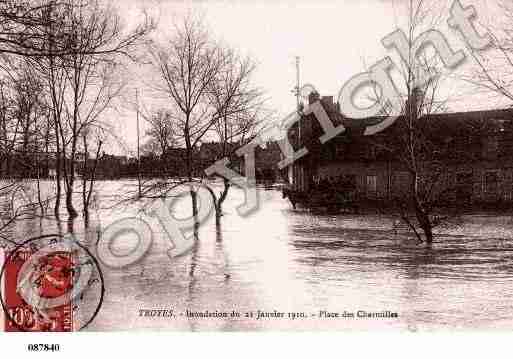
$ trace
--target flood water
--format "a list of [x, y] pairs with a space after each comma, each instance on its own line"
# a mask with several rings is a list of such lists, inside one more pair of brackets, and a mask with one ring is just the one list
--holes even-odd
[[[513, 219], [508, 216], [473, 215], [460, 218], [457, 226], [444, 229], [430, 248], [416, 242], [410, 235], [394, 233], [391, 229], [393, 218], [375, 215], [319, 215], [293, 210], [277, 190], [260, 190], [260, 208], [249, 217], [239, 217], [235, 208], [244, 202], [243, 192], [233, 187], [225, 204], [221, 235], [216, 234], [213, 217], [201, 226], [198, 243], [191, 252], [179, 257], [170, 258], [166, 253], [172, 246], [156, 220], [151, 224], [154, 234], [153, 246], [142, 260], [125, 268], [117, 269], [101, 266], [105, 281], [105, 297], [99, 313], [87, 330], [100, 331], [141, 330], [181, 330], [185, 331], [218, 330], [236, 331], [259, 330], [409, 330], [513, 328]], [[112, 206], [127, 183], [111, 182], [98, 182], [97, 202], [87, 232], [80, 216], [72, 224], [40, 219], [19, 223], [7, 234], [19, 242], [35, 235], [71, 231], [93, 248], [99, 231], [118, 219], [139, 215], [133, 203]], [[332, 312], [397, 312], [398, 318], [319, 318], [319, 311]], [[240, 318], [186, 318], [186, 310], [194, 312], [241, 312]], [[258, 310], [266, 312], [303, 313], [305, 318], [255, 318]], [[138, 315], [141, 309], [173, 309], [175, 317], [146, 317]], [[127, 237], [125, 242], [115, 243], [120, 248], [130, 248], [135, 241]], [[254, 312], [254, 318], [245, 318], [245, 312]], [[189, 202], [182, 202], [182, 206], [189, 208]]]

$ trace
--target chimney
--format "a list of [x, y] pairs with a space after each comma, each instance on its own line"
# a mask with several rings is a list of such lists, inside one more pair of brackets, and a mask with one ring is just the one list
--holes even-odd
[[334, 107], [333, 96], [322, 96], [321, 101], [324, 106], [329, 112], [334, 110]]
[[315, 90], [308, 95], [308, 103], [311, 104], [312, 104], [318, 100], [319, 100], [319, 95]]

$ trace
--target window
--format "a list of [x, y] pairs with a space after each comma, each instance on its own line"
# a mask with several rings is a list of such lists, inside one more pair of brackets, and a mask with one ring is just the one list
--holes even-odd
[[344, 153], [346, 149], [345, 147], [346, 147], [344, 143], [338, 143], [336, 144], [335, 145], [335, 158], [333, 159], [342, 159], [344, 155]]
[[410, 177], [408, 172], [404, 171], [398, 171], [400, 172], [395, 172], [394, 175], [395, 185], [398, 187], [406, 187], [409, 185], [410, 181]]
[[344, 180], [348, 187], [352, 190], [356, 189], [357, 183], [356, 175], [352, 174], [348, 174], [343, 176], [344, 178]]
[[366, 187], [368, 196], [375, 197], [377, 192], [377, 176], [375, 175], [367, 175], [366, 180]]
[[393, 174], [391, 194], [392, 198], [397, 198], [405, 196], [409, 192], [409, 188], [411, 184], [411, 181], [409, 173], [405, 171], [395, 171]]
[[456, 173], [456, 186], [455, 190], [456, 198], [460, 203], [468, 203], [472, 200], [473, 188], [473, 175], [472, 171], [465, 171]]
[[483, 152], [482, 154], [483, 158], [488, 159], [493, 159], [497, 158], [498, 151], [499, 149], [499, 145], [498, 138], [494, 136], [492, 137], [485, 137], [483, 140]]
[[456, 173], [456, 185], [461, 186], [465, 186], [472, 185], [472, 183], [473, 175], [471, 171], [467, 171], [463, 172], [460, 172]]
[[485, 173], [484, 182], [484, 187], [485, 193], [490, 194], [496, 194], [498, 191], [498, 175], [497, 171], [490, 171]]
[[377, 155], [377, 151], [376, 146], [370, 145], [369, 145], [366, 150], [365, 157], [366, 155], [366, 159], [371, 160], [372, 160], [376, 159]]

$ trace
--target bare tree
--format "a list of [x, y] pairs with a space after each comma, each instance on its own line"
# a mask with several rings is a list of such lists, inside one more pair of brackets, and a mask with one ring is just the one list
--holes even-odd
[[[82, 197], [83, 211], [86, 222], [89, 220], [89, 209], [91, 202], [92, 195], [94, 191], [94, 186], [96, 178], [96, 173], [104, 140], [105, 135], [103, 130], [99, 128], [93, 128], [94, 132], [87, 129], [82, 132], [82, 142], [83, 150], [85, 155], [82, 170]], [[94, 151], [94, 156], [90, 162], [90, 142], [92, 142], [92, 136], [96, 143], [96, 148]]]
[[[8, 228], [20, 219], [32, 217], [37, 206], [44, 212], [46, 201], [42, 199], [39, 182], [36, 195], [20, 179], [31, 176], [40, 176], [39, 160], [41, 148], [41, 135], [45, 132], [41, 123], [43, 105], [40, 99], [41, 90], [38, 78], [33, 76], [30, 69], [24, 61], [13, 61], [9, 59], [3, 58], [0, 89], [0, 170], [0, 203], [2, 207], [0, 211], [0, 233], [6, 233]], [[6, 236], [0, 235], [1, 239], [9, 241]]]
[[177, 141], [172, 114], [168, 111], [161, 108], [148, 116], [144, 116], [147, 122], [149, 128], [146, 131], [146, 136], [149, 137], [147, 148], [151, 148], [151, 151], [161, 156], [167, 153], [169, 149], [175, 146]]
[[499, 12], [502, 15], [494, 19], [494, 23], [490, 25], [480, 24], [485, 28], [492, 40], [486, 51], [479, 51], [467, 46], [467, 50], [472, 56], [474, 60], [474, 64], [469, 71], [462, 73], [459, 77], [470, 84], [483, 95], [488, 95], [490, 99], [494, 98], [500, 102], [504, 103], [510, 107], [513, 103], [513, 4], [509, 1], [498, 0], [497, 5]]
[[[82, 131], [87, 127], [105, 128], [100, 118], [118, 92], [121, 84], [112, 79], [122, 59], [135, 60], [138, 46], [145, 35], [153, 29], [155, 24], [146, 14], [142, 14], [143, 20], [134, 28], [126, 30], [110, 1], [56, 0], [0, 0], [0, 174], [4, 179], [0, 186], [0, 202], [9, 204], [8, 208], [0, 212], [3, 221], [2, 230], [19, 220], [25, 218], [38, 207], [42, 213], [46, 211], [50, 198], [43, 198], [39, 179], [52, 164], [54, 155], [57, 187], [54, 208], [55, 216], [59, 215], [63, 178], [66, 185], [67, 203], [73, 191], [70, 167], [74, 167], [75, 155], [70, 160], [69, 155], [77, 150], [80, 140], [92, 141], [88, 147], [102, 148], [96, 137], [87, 135]], [[19, 178], [36, 176], [37, 182], [36, 198], [18, 205], [19, 210], [14, 209], [12, 197], [22, 192], [27, 193], [27, 186]], [[83, 204], [89, 205], [92, 187], [90, 183]], [[76, 216], [76, 211], [68, 204], [69, 215]]]
[[[3, 73], [2, 82], [0, 88], [0, 101], [2, 102], [0, 126], [0, 159], [5, 169], [4, 176], [16, 175], [27, 178], [36, 176], [40, 171], [37, 160], [44, 148], [44, 137], [47, 130], [47, 108], [44, 98], [42, 81], [24, 59], [15, 61], [6, 61], [2, 67]], [[16, 169], [15, 173], [11, 172], [14, 167]]]
[[[441, 217], [435, 214], [437, 206], [447, 189], [446, 184], [447, 165], [436, 156], [439, 143], [431, 136], [434, 126], [434, 114], [446, 109], [448, 99], [441, 93], [441, 86], [444, 80], [442, 63], [437, 54], [426, 50], [419, 52], [415, 45], [415, 40], [424, 30], [435, 28], [441, 19], [434, 9], [439, 2], [424, 0], [409, 0], [406, 6], [408, 23], [405, 31], [409, 45], [407, 57], [403, 58], [398, 70], [398, 79], [397, 86], [404, 101], [400, 109], [395, 108], [391, 113], [392, 107], [385, 106], [383, 115], [398, 117], [388, 135], [377, 136], [373, 144], [385, 151], [409, 173], [409, 183], [404, 197], [395, 199], [397, 209], [401, 218], [415, 234], [418, 240], [429, 243], [433, 242], [433, 229], [440, 221]], [[373, 101], [380, 101], [381, 91], [376, 88], [373, 94]], [[427, 77], [422, 78], [421, 73]]]
[[[66, 26], [59, 26], [68, 23], [67, 16], [79, 7], [83, 10], [98, 3], [94, 1], [90, 2], [70, 0], [1, 0], [0, 5], [0, 53], [27, 57], [52, 56], [62, 56], [80, 52], [86, 54], [122, 54], [133, 58], [134, 54], [131, 50], [150, 29], [154, 28], [155, 24], [150, 17], [144, 14], [144, 20], [128, 33], [123, 35], [123, 27], [118, 16], [111, 17], [107, 21], [97, 24], [105, 27], [97, 33], [109, 33], [107, 37], [97, 38], [85, 47], [76, 47]], [[54, 36], [55, 42], [54, 47], [47, 47], [48, 36]], [[57, 32], [49, 31], [50, 24], [57, 25], [62, 31]], [[56, 15], [49, 20], [47, 16], [48, 12]]]
[[[187, 179], [192, 182], [195, 175], [194, 154], [199, 143], [218, 120], [218, 114], [215, 108], [210, 103], [210, 93], [212, 85], [216, 80], [223, 68], [225, 59], [223, 51], [210, 37], [203, 23], [196, 19], [189, 17], [180, 24], [175, 26], [175, 34], [162, 44], [152, 43], [149, 47], [151, 58], [151, 65], [158, 77], [153, 89], [162, 94], [169, 100], [174, 116], [175, 125], [186, 151], [186, 165]], [[198, 212], [196, 194], [191, 190], [193, 216], [197, 217]]]
[[[225, 59], [221, 70], [209, 87], [210, 100], [217, 113], [218, 118], [213, 127], [214, 138], [219, 145], [212, 148], [215, 159], [230, 158], [234, 160], [236, 150], [257, 136], [267, 112], [264, 106], [263, 92], [252, 83], [252, 77], [256, 68], [255, 62], [249, 57], [241, 57], [233, 49], [225, 48]], [[230, 183], [227, 178], [223, 178], [223, 190], [217, 195], [211, 190], [215, 207], [216, 219], [216, 224], [219, 228], [223, 204], [228, 194]]]
[[[47, 51], [42, 55], [30, 57], [35, 67], [39, 68], [45, 79], [51, 104], [54, 131], [56, 135], [55, 143], [57, 195], [55, 210], [57, 216], [60, 206], [61, 180], [64, 179], [66, 198], [65, 202], [68, 213], [71, 217], [77, 217], [77, 212], [73, 204], [73, 199], [78, 145], [83, 137], [81, 132], [86, 128], [99, 123], [102, 113], [110, 107], [114, 98], [119, 94], [123, 86], [117, 76], [122, 64], [120, 54], [125, 55], [134, 50], [138, 42], [151, 28], [147, 24], [143, 27], [139, 26], [131, 32], [124, 33], [120, 23], [119, 16], [112, 7], [97, 0], [90, 1], [78, 0], [66, 0], [63, 4], [52, 1], [40, 13], [41, 21], [46, 24], [45, 30]], [[61, 51], [65, 47], [68, 51]]]

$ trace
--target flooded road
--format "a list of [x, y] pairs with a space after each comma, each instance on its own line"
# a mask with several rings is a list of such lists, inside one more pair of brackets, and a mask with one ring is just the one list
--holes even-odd
[[[190, 253], [171, 259], [166, 253], [171, 247], [168, 239], [157, 221], [150, 224], [154, 232], [153, 246], [142, 260], [123, 269], [114, 269], [102, 266], [106, 289], [104, 302], [98, 315], [87, 330], [99, 331], [140, 330], [236, 330], [408, 330], [513, 328], [513, 220], [508, 216], [465, 216], [459, 225], [436, 237], [433, 246], [429, 248], [404, 234], [395, 235], [391, 229], [393, 218], [384, 216], [318, 215], [292, 210], [290, 204], [275, 190], [260, 190], [260, 208], [249, 217], [239, 217], [235, 208], [244, 202], [243, 192], [233, 187], [226, 202], [221, 235], [216, 234], [214, 219], [210, 218], [200, 229], [199, 242]], [[72, 231], [93, 249], [99, 231], [118, 219], [139, 215], [133, 204], [111, 207], [118, 199], [114, 196], [121, 191], [122, 184], [114, 182], [98, 182], [97, 212], [92, 214], [89, 228], [86, 232], [80, 216], [71, 224], [48, 220], [19, 222], [9, 235], [18, 241], [40, 234]], [[319, 311], [344, 313], [373, 312], [397, 312], [398, 318], [326, 318]], [[187, 312], [207, 312], [239, 312], [241, 317], [211, 318], [187, 317]], [[140, 310], [173, 309], [174, 317], [140, 317]], [[258, 310], [265, 312], [298, 313], [299, 318], [256, 318]], [[128, 236], [125, 241], [116, 244], [120, 251], [129, 250], [135, 241]], [[189, 202], [182, 202], [189, 209]]]

